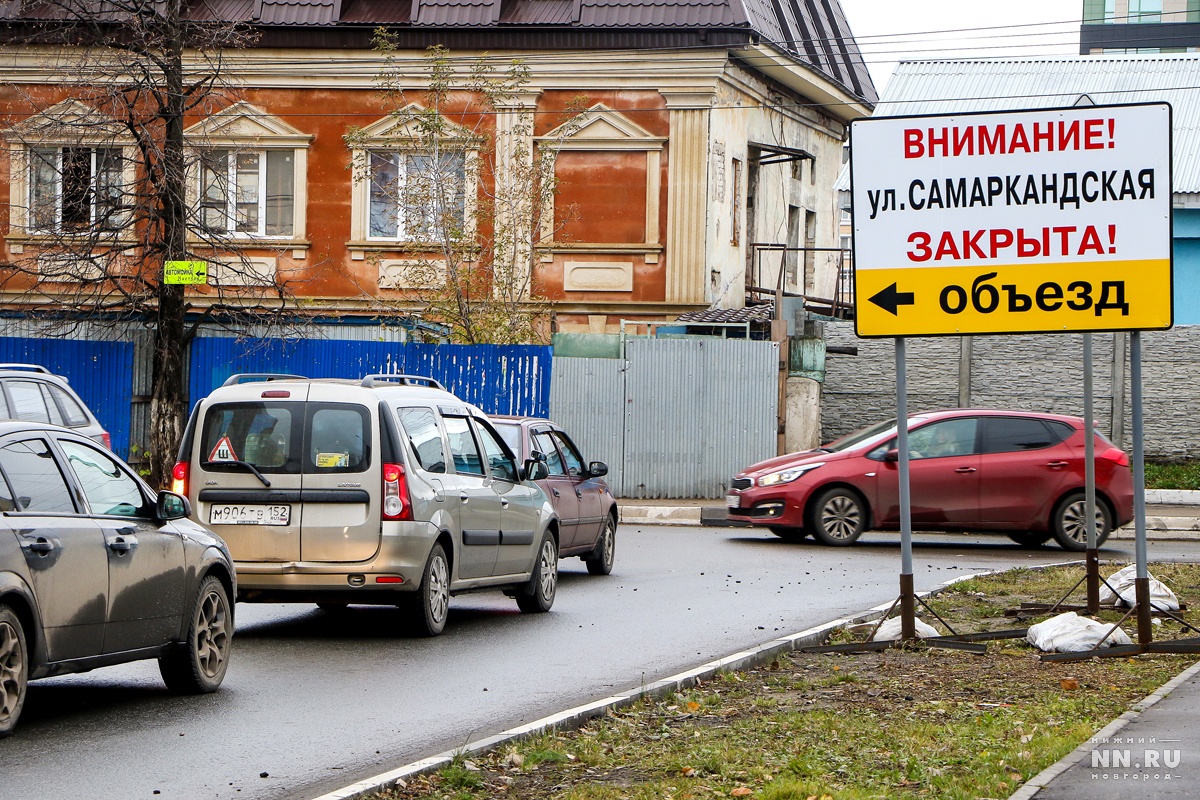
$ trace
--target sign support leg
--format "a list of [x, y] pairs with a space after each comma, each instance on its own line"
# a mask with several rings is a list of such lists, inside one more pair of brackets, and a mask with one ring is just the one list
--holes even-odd
[[1138, 640], [1139, 645], [1148, 645], [1152, 640], [1151, 612], [1146, 531], [1143, 398], [1142, 375], [1142, 342], [1141, 331], [1134, 330], [1130, 336], [1131, 390], [1133, 458], [1133, 474], [1136, 572], [1135, 583], [1135, 603], [1137, 608]]
[[909, 457], [907, 419], [907, 395], [905, 339], [899, 336], [895, 340], [898, 470], [902, 564], [900, 579], [901, 641], [916, 639], [915, 618], [915, 598], [912, 559], [911, 503], [909, 473]]
[[1091, 332], [1084, 332], [1083, 337], [1084, 375], [1085, 483], [1085, 510], [1087, 545], [1085, 557], [1086, 591], [1086, 612], [1094, 616], [1099, 610], [1099, 577], [1098, 536], [1096, 525], [1095, 449], [1093, 386], [1093, 341]]

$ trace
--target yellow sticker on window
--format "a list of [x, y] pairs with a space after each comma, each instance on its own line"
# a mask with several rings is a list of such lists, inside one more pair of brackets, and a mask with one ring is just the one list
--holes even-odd
[[344, 467], [348, 466], [348, 453], [317, 453], [315, 461], [317, 468], [329, 468]]

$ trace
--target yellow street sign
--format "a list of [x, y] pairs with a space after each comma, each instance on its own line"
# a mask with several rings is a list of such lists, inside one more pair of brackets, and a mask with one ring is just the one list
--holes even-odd
[[864, 337], [1165, 329], [1172, 326], [1171, 176], [1171, 113], [1166, 103], [945, 116], [873, 118], [852, 123], [851, 165], [857, 333]]
[[200, 285], [207, 283], [207, 261], [167, 261], [164, 265], [164, 283], [169, 284]]

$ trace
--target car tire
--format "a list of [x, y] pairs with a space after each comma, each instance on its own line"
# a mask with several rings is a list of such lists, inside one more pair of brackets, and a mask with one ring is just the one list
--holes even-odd
[[450, 596], [450, 566], [443, 547], [440, 543], [434, 545], [428, 557], [423, 571], [420, 585], [417, 591], [406, 596], [405, 601], [399, 606], [410, 615], [408, 622], [412, 632], [418, 636], [431, 637], [440, 635], [446, 626]]
[[615, 557], [615, 544], [616, 522], [614, 515], [608, 515], [601, 534], [592, 553], [583, 559], [590, 575], [607, 575], [611, 573]]
[[820, 544], [835, 546], [848, 546], [854, 543], [866, 529], [867, 521], [867, 509], [865, 503], [857, 493], [847, 488], [833, 487], [818, 494], [809, 507], [808, 529]]
[[0, 604], [0, 739], [12, 733], [18, 721], [26, 698], [29, 666], [27, 644], [22, 624], [14, 612], [6, 605]]
[[787, 526], [769, 526], [769, 530], [775, 535], [785, 541], [792, 542], [797, 542], [801, 541], [807, 537], [808, 533], [807, 529]]
[[1006, 534], [1011, 540], [1024, 547], [1032, 548], [1039, 547], [1047, 542], [1053, 535], [1048, 532], [1022, 531], [1018, 532], [1010, 532]]
[[[1075, 492], [1064, 497], [1055, 507], [1051, 519], [1051, 528], [1054, 538], [1064, 550], [1080, 552], [1087, 550], [1086, 514], [1085, 509], [1086, 501], [1084, 492]], [[1096, 501], [1097, 547], [1103, 545], [1112, 529], [1113, 514], [1106, 501], [1097, 496]]]
[[228, 667], [233, 633], [230, 605], [225, 587], [218, 578], [209, 575], [201, 582], [190, 617], [185, 642], [178, 649], [159, 658], [160, 673], [169, 690], [179, 694], [200, 694], [214, 692], [222, 682]]
[[553, 535], [548, 531], [543, 534], [537, 552], [533, 570], [528, 583], [514, 595], [520, 610], [525, 613], [543, 613], [550, 610], [555, 600], [558, 577], [558, 550]]

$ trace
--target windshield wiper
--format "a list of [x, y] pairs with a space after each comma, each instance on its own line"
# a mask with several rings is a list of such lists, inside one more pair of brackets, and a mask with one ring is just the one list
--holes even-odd
[[270, 488], [272, 483], [251, 463], [239, 460], [222, 460], [224, 461], [214, 462], [210, 461], [202, 462], [201, 466], [207, 469], [213, 466], [226, 465], [234, 465], [244, 467], [260, 480], [265, 487]]

